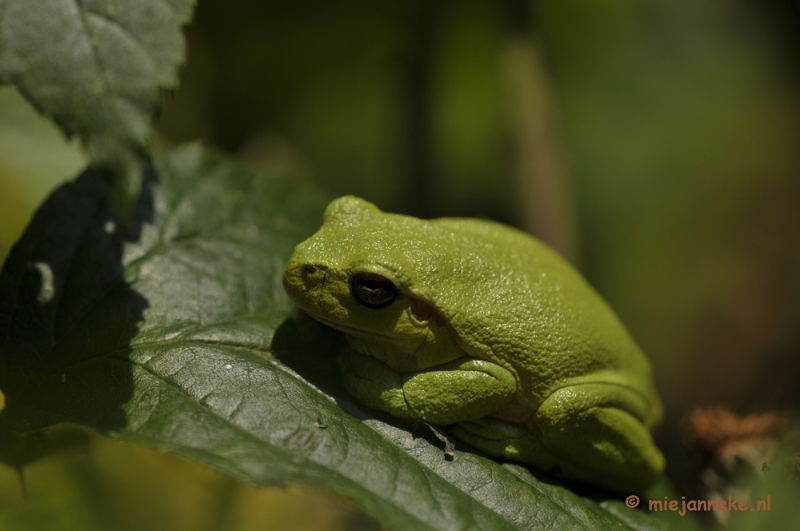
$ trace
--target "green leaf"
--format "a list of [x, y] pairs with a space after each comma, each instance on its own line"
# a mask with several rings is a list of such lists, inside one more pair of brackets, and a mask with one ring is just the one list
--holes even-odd
[[182, 26], [191, 19], [193, 0], [0, 0], [0, 83], [13, 83], [41, 113], [53, 119], [69, 137], [77, 134], [81, 137], [93, 165], [110, 173], [115, 184], [112, 188], [116, 204], [124, 211], [139, 191], [146, 155], [145, 143], [152, 132], [160, 107], [161, 90], [177, 86], [177, 67], [184, 57]]
[[327, 198], [303, 185], [257, 174], [197, 147], [188, 147], [159, 158], [135, 209], [141, 233], [128, 235], [109, 209], [102, 178], [90, 171], [56, 191], [38, 212], [21, 241], [15, 246], [0, 276], [0, 384], [8, 404], [0, 414], [0, 428], [25, 433], [62, 420], [85, 425], [122, 439], [181, 454], [234, 476], [261, 485], [290, 482], [327, 489], [354, 501], [388, 528], [409, 530], [628, 529], [638, 530], [692, 528], [688, 517], [675, 523], [625, 506], [624, 501], [593, 491], [574, 492], [545, 475], [514, 464], [500, 464], [458, 442], [454, 460], [445, 460], [440, 443], [425, 427], [415, 427], [365, 409], [348, 396], [339, 382], [334, 360], [340, 337], [293, 309], [281, 286], [282, 269], [294, 245], [317, 229]]

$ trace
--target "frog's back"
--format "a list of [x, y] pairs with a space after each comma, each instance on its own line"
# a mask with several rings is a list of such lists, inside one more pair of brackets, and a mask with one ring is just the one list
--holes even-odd
[[[436, 260], [429, 260], [428, 266], [440, 269], [432, 274], [421, 274], [419, 278], [440, 279], [418, 288], [444, 314], [462, 348], [471, 356], [494, 361], [517, 373], [520, 389], [517, 404], [521, 411], [533, 411], [556, 389], [583, 382], [618, 384], [639, 392], [651, 406], [651, 411], [642, 419], [647, 425], [656, 422], [660, 416], [660, 403], [652, 383], [649, 363], [611, 308], [572, 266], [548, 247], [526, 233], [490, 221], [445, 218], [431, 221], [425, 236], [431, 248], [441, 247]], [[441, 278], [449, 278], [452, 282], [442, 282]]]

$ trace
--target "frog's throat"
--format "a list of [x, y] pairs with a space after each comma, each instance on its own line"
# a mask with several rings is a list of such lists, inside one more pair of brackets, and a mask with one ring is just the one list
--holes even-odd
[[[425, 343], [427, 337], [422, 338], [419, 342], [404, 340], [384, 334], [366, 331], [339, 324], [317, 316], [311, 315], [312, 318], [325, 325], [344, 333], [349, 347], [354, 351], [377, 359], [385, 363], [394, 370], [401, 373], [417, 371], [421, 369], [419, 362], [415, 354]], [[400, 348], [406, 342], [407, 349]]]

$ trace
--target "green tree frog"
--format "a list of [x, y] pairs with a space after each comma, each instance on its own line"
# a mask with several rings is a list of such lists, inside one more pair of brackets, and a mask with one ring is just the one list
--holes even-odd
[[343, 333], [347, 344], [336, 360], [346, 389], [363, 404], [407, 420], [423, 420], [436, 425], [452, 425], [452, 435], [491, 455], [525, 463], [567, 479], [581, 481], [625, 493], [641, 491], [654, 482], [664, 469], [664, 459], [651, 438], [650, 429], [660, 420], [662, 407], [654, 386], [649, 363], [613, 311], [571, 265], [544, 244], [519, 230], [486, 220], [445, 218], [429, 220], [382, 212], [374, 205], [357, 197], [347, 196], [334, 200], [327, 208], [321, 229], [295, 249], [283, 276], [284, 287], [291, 299], [314, 319]]

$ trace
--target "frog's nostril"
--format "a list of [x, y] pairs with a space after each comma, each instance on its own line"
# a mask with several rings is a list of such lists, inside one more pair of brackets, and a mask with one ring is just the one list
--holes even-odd
[[302, 267], [304, 272], [308, 275], [312, 275], [318, 271], [327, 271], [328, 268], [326, 266], [317, 264], [309, 263], [305, 263]]

